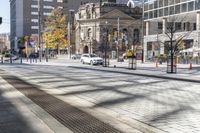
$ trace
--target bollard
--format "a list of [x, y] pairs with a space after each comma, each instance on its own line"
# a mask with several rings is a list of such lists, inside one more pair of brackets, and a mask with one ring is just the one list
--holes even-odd
[[20, 59], [20, 64], [22, 64], [22, 56]]
[[189, 68], [189, 70], [192, 70], [192, 63], [190, 63]]
[[3, 64], [3, 57], [1, 57], [1, 64]]
[[158, 67], [158, 60], [156, 60], [156, 67]]

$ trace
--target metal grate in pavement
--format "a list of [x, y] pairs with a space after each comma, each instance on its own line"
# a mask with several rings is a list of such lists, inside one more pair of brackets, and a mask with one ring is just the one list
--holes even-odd
[[8, 75], [2, 75], [2, 78], [6, 80], [9, 84], [13, 85], [14, 87], [25, 95], [51, 115], [61, 123], [73, 132], [76, 133], [120, 133], [122, 132], [118, 130], [107, 124], [103, 122], [83, 111], [49, 94], [26, 82], [14, 76]]

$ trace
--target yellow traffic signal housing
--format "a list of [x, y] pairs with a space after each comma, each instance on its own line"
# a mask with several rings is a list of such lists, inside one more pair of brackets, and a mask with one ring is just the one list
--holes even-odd
[[123, 45], [121, 44], [120, 44], [119, 47], [121, 50]]
[[118, 35], [117, 31], [114, 31], [114, 37], [117, 37], [117, 33]]
[[176, 40], [176, 44], [179, 45], [184, 44], [184, 41], [182, 36], [180, 37]]
[[110, 43], [111, 39], [111, 34], [109, 34], [108, 36], [108, 40]]
[[124, 33], [122, 31], [121, 36], [122, 39], [124, 37]]

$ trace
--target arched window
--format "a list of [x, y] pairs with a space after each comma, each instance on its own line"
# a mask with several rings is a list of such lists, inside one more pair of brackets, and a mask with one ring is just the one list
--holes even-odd
[[87, 37], [90, 38], [92, 37], [92, 31], [90, 27], [87, 32]]

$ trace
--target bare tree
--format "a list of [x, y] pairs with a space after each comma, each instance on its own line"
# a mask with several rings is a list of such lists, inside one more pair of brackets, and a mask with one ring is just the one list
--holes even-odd
[[[171, 69], [170, 73], [173, 73], [174, 71], [174, 57], [178, 55], [182, 49], [183, 50], [185, 48], [185, 44], [183, 39], [190, 35], [190, 34], [192, 31], [192, 29], [189, 22], [184, 23], [184, 28], [185, 32], [180, 34], [177, 33], [182, 30], [182, 25], [186, 17], [187, 16], [181, 17], [174, 16], [172, 17], [165, 18], [166, 22], [163, 28], [164, 29], [163, 34], [158, 34], [157, 38], [158, 42], [158, 43], [163, 44], [165, 49], [170, 57], [171, 62], [170, 63]], [[165, 42], [161, 41], [160, 37], [162, 36], [162, 40], [163, 38], [167, 38]]]

